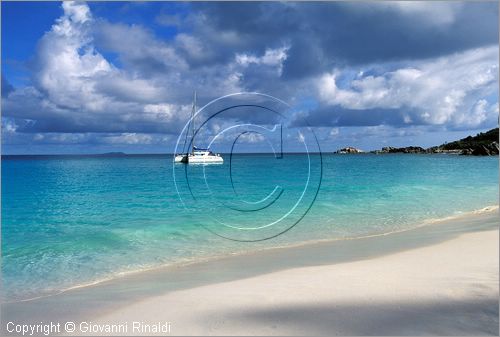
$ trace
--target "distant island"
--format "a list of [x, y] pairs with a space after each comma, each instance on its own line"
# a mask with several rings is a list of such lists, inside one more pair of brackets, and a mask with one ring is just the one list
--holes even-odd
[[[425, 149], [418, 146], [411, 146], [398, 148], [394, 147], [384, 147], [380, 150], [370, 151], [369, 153], [381, 154], [394, 153], [415, 153], [428, 154], [437, 153], [467, 155], [486, 156], [499, 155], [499, 128], [494, 128], [484, 133], [480, 133], [475, 136], [469, 136], [460, 140]], [[365, 153], [364, 151], [353, 147], [346, 147], [336, 151], [335, 153], [342, 154], [348, 154]]]

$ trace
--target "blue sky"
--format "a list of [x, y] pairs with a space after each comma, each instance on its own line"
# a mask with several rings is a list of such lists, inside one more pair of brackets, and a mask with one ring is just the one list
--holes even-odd
[[[331, 3], [103, 2], [2, 2], [2, 153], [8, 154], [89, 153], [120, 151], [131, 153], [164, 153], [173, 151], [177, 139], [189, 116], [193, 90], [198, 92], [200, 107], [218, 97], [238, 92], [261, 92], [278, 98], [291, 105], [282, 123], [290, 130], [312, 126], [324, 151], [332, 151], [344, 146], [354, 146], [369, 150], [389, 145], [396, 146], [418, 145], [428, 147], [495, 127], [498, 123], [498, 4], [494, 2], [413, 2]], [[232, 125], [244, 122], [270, 126], [277, 122], [264, 112], [246, 111], [239, 114], [222, 115], [211, 124], [207, 138]], [[247, 137], [244, 151], [265, 151], [269, 149], [261, 137]], [[221, 138], [214, 146], [216, 151], [225, 152], [231, 145], [231, 137]]]

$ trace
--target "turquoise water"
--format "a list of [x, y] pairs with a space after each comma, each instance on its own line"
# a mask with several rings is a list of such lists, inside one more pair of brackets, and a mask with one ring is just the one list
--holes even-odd
[[269, 155], [243, 155], [225, 156], [224, 165], [197, 166], [173, 165], [171, 156], [90, 157], [2, 158], [2, 270], [4, 297], [8, 300], [16, 300], [51, 294], [67, 288], [98, 281], [126, 272], [220, 255], [322, 239], [331, 239], [383, 233], [414, 227], [427, 220], [456, 215], [498, 204], [498, 157], [471, 157], [444, 155], [313, 155], [285, 155], [281, 160]]

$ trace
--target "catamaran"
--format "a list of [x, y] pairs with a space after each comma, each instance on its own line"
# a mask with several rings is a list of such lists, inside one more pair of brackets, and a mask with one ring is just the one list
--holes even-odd
[[183, 148], [184, 151], [188, 138], [189, 127], [191, 127], [192, 131], [191, 152], [187, 153], [175, 154], [174, 160], [176, 163], [199, 164], [223, 163], [223, 158], [218, 154], [214, 153], [207, 148], [199, 148], [194, 145], [195, 135], [194, 121], [194, 117], [196, 112], [196, 91], [194, 97], [192, 108], [190, 125], [186, 131], [186, 135], [185, 142]]

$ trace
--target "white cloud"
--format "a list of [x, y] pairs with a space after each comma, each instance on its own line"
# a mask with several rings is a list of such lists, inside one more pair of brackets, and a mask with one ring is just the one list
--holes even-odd
[[[484, 110], [486, 102], [483, 98], [497, 91], [498, 87], [498, 47], [488, 47], [468, 51], [453, 55], [416, 63], [411, 67], [401, 68], [378, 75], [369, 75], [358, 77], [343, 87], [338, 86], [338, 78], [341, 74], [340, 69], [320, 76], [317, 82], [317, 90], [320, 100], [327, 105], [339, 105], [348, 109], [356, 109], [360, 110], [377, 108], [416, 111], [418, 117], [430, 124], [451, 124], [465, 126], [476, 126], [495, 117], [492, 109]], [[405, 123], [411, 123], [413, 118], [409, 115], [404, 116]]]
[[250, 54], [242, 53], [236, 54], [235, 59], [236, 63], [244, 67], [246, 67], [251, 64], [264, 65], [272, 67], [276, 67], [278, 75], [281, 75], [283, 66], [283, 62], [287, 59], [287, 52], [289, 48], [288, 46], [284, 47], [273, 49], [268, 48], [262, 56], [257, 56]]
[[34, 75], [35, 82], [47, 95], [50, 100], [56, 105], [73, 108], [84, 108], [93, 111], [102, 109], [106, 102], [106, 98], [95, 90], [96, 80], [115, 71], [102, 55], [97, 52], [91, 44], [92, 40], [89, 34], [90, 24], [92, 20], [88, 6], [83, 3], [63, 2], [64, 14], [41, 39], [38, 46], [36, 62], [37, 68]]
[[265, 54], [259, 57], [254, 55], [241, 53], [242, 54], [236, 54], [236, 63], [246, 66], [253, 63], [256, 64], [261, 64], [273, 66], [280, 65], [286, 60], [288, 47], [281, 47], [283, 48], [271, 49], [266, 49]]
[[[63, 14], [40, 40], [35, 58], [33, 75], [34, 87], [18, 88], [1, 101], [6, 114], [16, 118], [31, 118], [35, 121], [29, 125], [43, 131], [102, 131], [109, 132], [114, 128], [118, 131], [137, 128], [136, 124], [149, 129], [173, 131], [179, 129], [180, 121], [189, 116], [182, 111], [182, 105], [168, 104], [170, 110], [183, 115], [173, 116], [160, 108], [156, 110], [151, 108], [170, 99], [163, 74], [153, 79], [146, 79], [132, 69], [119, 69], [106, 59], [96, 48], [94, 44], [95, 25], [97, 21], [93, 19], [88, 6], [84, 3], [67, 1], [62, 4]], [[123, 25], [117, 25], [121, 37], [133, 37], [137, 43], [143, 38], [142, 43], [150, 43], [152, 38], [141, 28], [131, 27], [129, 31], [121, 31]], [[168, 47], [156, 57], [168, 59]], [[139, 45], [133, 46], [122, 43], [132, 50], [142, 47]], [[172, 83], [176, 80], [176, 73], [170, 74]], [[157, 48], [163, 47], [159, 42], [154, 41]], [[177, 68], [180, 63], [174, 63]]]
[[6, 133], [10, 134], [15, 133], [18, 127], [15, 123], [14, 121], [8, 120], [4, 120], [6, 121], [2, 122], [2, 133]]
[[329, 137], [334, 137], [338, 136], [340, 132], [339, 128], [332, 128], [329, 134], [331, 136]]
[[74, 22], [83, 23], [91, 19], [90, 11], [87, 5], [79, 2], [70, 1], [66, 1], [62, 3], [66, 19], [68, 17]]

